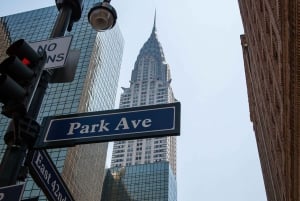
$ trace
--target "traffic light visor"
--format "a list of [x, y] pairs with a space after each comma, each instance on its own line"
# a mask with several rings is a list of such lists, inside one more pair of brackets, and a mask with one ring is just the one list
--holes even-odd
[[25, 63], [27, 63], [30, 67], [34, 65], [38, 62], [40, 57], [39, 56], [36, 52], [24, 39], [20, 39], [12, 44], [7, 50], [6, 53], [10, 56], [16, 55], [19, 59]]

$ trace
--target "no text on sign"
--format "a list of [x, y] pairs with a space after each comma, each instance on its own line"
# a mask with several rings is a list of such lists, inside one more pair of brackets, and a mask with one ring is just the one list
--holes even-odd
[[82, 144], [102, 142], [121, 140], [126, 140], [151, 137], [158, 137], [180, 135], [180, 102], [175, 103], [137, 107], [114, 110], [66, 115], [49, 117], [45, 118], [42, 124], [43, 130], [34, 148], [53, 148], [71, 146]]
[[0, 201], [20, 201], [24, 190], [24, 184], [17, 184], [19, 185], [14, 185], [2, 187], [0, 189]]
[[35, 42], [31, 42], [30, 45], [34, 50], [38, 52], [42, 52], [46, 51], [47, 55], [47, 58], [46, 63], [44, 68], [46, 69], [62, 67], [64, 66], [67, 58], [70, 46], [72, 40], [72, 36], [71, 35], [69, 36], [61, 37]]

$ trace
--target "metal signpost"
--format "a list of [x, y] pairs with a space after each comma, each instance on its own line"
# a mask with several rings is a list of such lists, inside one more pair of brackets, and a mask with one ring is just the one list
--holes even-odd
[[79, 144], [83, 144], [92, 143], [143, 138], [170, 136], [180, 134], [180, 102], [175, 103], [138, 107], [114, 110], [95, 112], [67, 115], [48, 117], [43, 121], [41, 134], [36, 142], [35, 147], [39, 149], [44, 148], [54, 148], [72, 146]]
[[51, 201], [74, 201], [74, 200], [66, 185], [61, 177], [59, 172], [57, 170], [50, 157], [45, 150], [35, 150], [30, 153], [28, 162], [30, 172], [35, 182], [41, 187], [43, 191], [47, 196], [47, 198]]
[[0, 201], [20, 201], [24, 190], [24, 184], [17, 184], [19, 185], [14, 185], [2, 187], [0, 189]]

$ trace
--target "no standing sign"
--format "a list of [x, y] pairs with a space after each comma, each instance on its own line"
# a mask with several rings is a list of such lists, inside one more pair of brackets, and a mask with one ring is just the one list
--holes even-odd
[[72, 36], [64, 36], [66, 37], [62, 37], [50, 39], [42, 41], [34, 42], [30, 43], [31, 47], [38, 52], [41, 52], [46, 51], [47, 55], [47, 60], [44, 68], [46, 69], [62, 67], [64, 66], [67, 58], [70, 46], [72, 40]]

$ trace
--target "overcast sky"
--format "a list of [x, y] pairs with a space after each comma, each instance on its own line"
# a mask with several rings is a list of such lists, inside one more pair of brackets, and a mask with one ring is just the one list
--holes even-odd
[[[152, 29], [155, 10], [157, 11], [157, 25], [158, 37], [163, 49], [168, 63], [171, 69], [173, 91], [177, 99], [181, 102], [182, 110], [181, 118], [182, 124], [180, 137], [178, 137], [177, 162], [178, 201], [266, 201], [266, 198], [255, 138], [249, 116], [249, 110], [242, 53], [240, 42], [240, 35], [243, 31], [237, 0], [187, 0], [183, 1], [175, 0], [112, 0], [111, 4], [115, 7], [118, 13], [118, 22], [125, 40], [125, 46], [119, 87], [129, 87], [129, 82], [134, 63], [141, 47], [150, 35]], [[48, 6], [56, 4], [54, 0], [2, 0], [0, 10], [1, 16]], [[119, 93], [116, 101], [119, 102]]]

